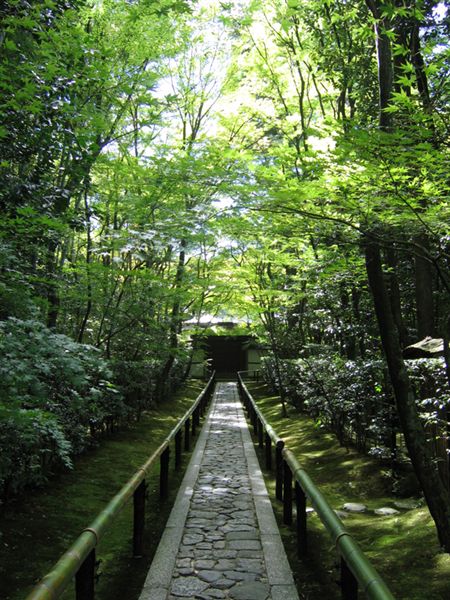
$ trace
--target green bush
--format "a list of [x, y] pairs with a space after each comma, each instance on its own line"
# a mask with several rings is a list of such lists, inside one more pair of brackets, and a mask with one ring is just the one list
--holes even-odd
[[445, 363], [443, 358], [427, 358], [425, 359], [416, 359], [407, 361], [408, 369], [411, 378], [418, 398], [420, 398], [420, 404], [422, 412], [430, 422], [438, 422], [442, 416], [442, 411], [447, 409], [450, 405], [450, 388], [445, 369]]
[[119, 385], [124, 397], [125, 404], [133, 417], [139, 418], [142, 412], [151, 408], [171, 395], [183, 382], [187, 362], [184, 355], [180, 351], [180, 356], [177, 356], [171, 368], [169, 377], [164, 381], [162, 398], [157, 394], [161, 389], [161, 380], [164, 367], [164, 360], [160, 357], [151, 358], [148, 356], [140, 360], [115, 360], [111, 364], [114, 374], [114, 381]]
[[85, 450], [92, 442], [92, 435], [109, 427], [127, 414], [127, 408], [118, 389], [111, 382], [112, 373], [107, 363], [95, 348], [77, 343], [66, 336], [51, 331], [38, 321], [11, 318], [0, 323], [0, 352], [2, 356], [0, 367], [0, 432], [1, 436], [0, 485], [3, 489], [3, 499], [29, 485], [43, 482], [55, 465], [70, 466], [72, 456]]
[[[283, 390], [286, 398], [299, 409], [308, 412], [320, 426], [324, 426], [336, 434], [341, 444], [354, 443], [358, 450], [383, 458], [399, 459], [397, 452], [395, 435], [399, 428], [393, 395], [384, 361], [380, 358], [349, 360], [336, 353], [323, 352], [322, 356], [294, 359], [282, 359], [279, 380], [272, 358], [268, 357], [263, 361], [263, 372], [266, 382], [275, 390]], [[419, 409], [438, 459], [443, 459], [448, 447], [447, 432], [447, 412], [450, 405], [450, 391], [443, 359], [428, 359], [406, 360], [409, 375], [414, 385]]]
[[323, 356], [297, 359], [281, 360], [281, 382], [274, 376], [276, 372], [269, 357], [263, 362], [263, 371], [266, 379], [273, 388], [278, 390], [282, 387], [288, 400], [299, 409], [308, 412], [320, 426], [324, 426], [336, 434], [341, 444], [354, 443], [360, 451], [389, 456], [391, 451], [389, 446], [393, 427], [395, 427], [392, 393], [385, 383], [384, 362], [380, 359], [370, 359], [348, 360], [337, 354], [328, 353]]
[[46, 476], [54, 466], [61, 464], [69, 468], [73, 465], [70, 456], [71, 446], [55, 416], [51, 414], [38, 409], [28, 409], [9, 410], [4, 406], [0, 405], [0, 480], [1, 488], [0, 497], [3, 501], [22, 490], [25, 485], [40, 485], [46, 480]]
[[147, 359], [137, 361], [117, 360], [112, 362], [112, 368], [114, 372], [114, 378], [122, 391], [126, 405], [130, 410], [132, 415], [139, 418], [142, 412], [152, 407], [155, 402], [154, 395], [157, 377], [161, 369], [161, 362], [157, 360], [152, 361]]

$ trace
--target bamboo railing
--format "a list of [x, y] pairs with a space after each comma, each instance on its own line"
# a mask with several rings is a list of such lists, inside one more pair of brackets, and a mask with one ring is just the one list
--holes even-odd
[[161, 500], [167, 498], [169, 490], [169, 468], [170, 446], [173, 441], [175, 448], [175, 469], [181, 465], [182, 441], [184, 432], [184, 449], [189, 451], [191, 436], [194, 436], [213, 390], [215, 378], [214, 372], [204, 389], [189, 409], [159, 447], [137, 471], [97, 516], [91, 524], [83, 530], [71, 547], [65, 552], [47, 575], [36, 585], [28, 596], [26, 600], [57, 600], [75, 576], [75, 600], [93, 600], [95, 591], [96, 548], [100, 540], [128, 501], [133, 497], [133, 555], [140, 558], [143, 554], [146, 479], [151, 469], [159, 459], [160, 463], [159, 491]]
[[259, 447], [265, 451], [266, 469], [272, 469], [272, 444], [275, 445], [276, 455], [275, 473], [276, 477], [276, 498], [283, 502], [283, 520], [286, 525], [292, 525], [293, 517], [293, 490], [295, 494], [297, 539], [298, 556], [305, 557], [308, 550], [306, 508], [308, 498], [318, 515], [323, 525], [331, 536], [340, 558], [341, 577], [340, 582], [343, 600], [358, 600], [358, 586], [369, 600], [395, 600], [382, 578], [371, 564], [351, 535], [346, 530], [342, 522], [331, 507], [293, 454], [269, 424], [259, 409], [244, 382], [240, 371], [238, 378], [240, 394], [258, 440]]

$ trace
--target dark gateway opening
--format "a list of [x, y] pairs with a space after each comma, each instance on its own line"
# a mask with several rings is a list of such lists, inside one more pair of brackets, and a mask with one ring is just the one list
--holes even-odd
[[238, 371], [247, 369], [247, 351], [245, 346], [251, 339], [247, 336], [210, 336], [206, 339], [205, 348], [207, 358], [211, 363], [211, 368], [216, 371], [219, 376], [230, 373], [234, 375]]

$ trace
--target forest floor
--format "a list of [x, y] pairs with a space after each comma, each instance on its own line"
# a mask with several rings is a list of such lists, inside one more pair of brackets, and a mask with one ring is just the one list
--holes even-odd
[[[26, 496], [9, 504], [0, 519], [0, 600], [23, 600], [34, 586], [48, 571], [79, 534], [94, 518], [162, 442], [204, 387], [202, 382], [193, 382], [180, 393], [157, 408], [144, 414], [138, 423], [101, 440], [98, 447], [79, 457], [73, 471], [61, 473], [52, 478], [44, 489], [30, 491]], [[170, 498], [162, 505], [158, 500], [158, 465], [150, 476], [147, 509], [146, 537], [145, 542], [146, 556], [140, 559], [131, 559], [132, 515], [132, 502], [128, 502], [110, 530], [102, 539], [98, 549], [99, 575], [95, 596], [100, 600], [134, 599], [138, 597], [151, 561], [167, 519], [183, 473], [171, 471]], [[73, 598], [73, 591], [69, 588], [62, 597]], [[188, 455], [184, 452], [183, 467], [188, 464]]]
[[[344, 523], [387, 583], [397, 600], [448, 600], [450, 596], [450, 556], [440, 552], [432, 520], [423, 502], [414, 500], [417, 507], [390, 517], [375, 516], [372, 509], [393, 505], [397, 498], [389, 491], [390, 483], [380, 462], [339, 445], [334, 436], [316, 427], [312, 420], [290, 408], [288, 418], [282, 417], [279, 401], [262, 384], [250, 383], [249, 387], [265, 416], [301, 462], [333, 508], [341, 510], [345, 502], [363, 503], [370, 509], [364, 514], [349, 514]], [[194, 381], [182, 394], [144, 415], [139, 423], [100, 441], [99, 446], [78, 459], [74, 470], [56, 475], [45, 489], [31, 492], [25, 497], [10, 504], [0, 520], [0, 600], [23, 600], [32, 587], [52, 566], [79, 534], [162, 441], [201, 390], [202, 384]], [[182, 473], [171, 474], [171, 497], [162, 507], [157, 499], [158, 476], [157, 467], [150, 482], [146, 534], [146, 556], [141, 559], [131, 559], [132, 510], [130, 502], [119, 516], [111, 530], [101, 541], [98, 554], [100, 560], [97, 596], [99, 600], [136, 599], [139, 594], [170, 510]], [[308, 526], [310, 555], [304, 563], [296, 558], [294, 531], [281, 524], [281, 503], [274, 501], [274, 506], [302, 600], [334, 600], [340, 598], [337, 563], [331, 540], [314, 512], [308, 515]], [[274, 498], [274, 482], [271, 474], [265, 473], [267, 485]], [[62, 598], [73, 598], [69, 589]], [[184, 454], [184, 466], [189, 462]]]
[[[290, 407], [288, 417], [283, 417], [279, 398], [270, 393], [263, 384], [247, 382], [247, 386], [270, 424], [294, 453], [334, 510], [342, 510], [344, 503], [352, 502], [365, 504], [369, 510], [364, 513], [349, 513], [344, 522], [347, 529], [354, 537], [368, 558], [384, 579], [397, 600], [448, 600], [450, 596], [450, 555], [440, 552], [433, 522], [422, 499], [411, 499], [412, 508], [391, 516], [376, 516], [373, 511], [382, 507], [394, 507], [399, 498], [391, 493], [391, 481], [387, 476], [387, 469], [378, 460], [340, 446], [335, 436], [317, 427], [313, 420]], [[266, 472], [266, 484], [270, 490], [283, 538], [302, 598], [306, 600], [326, 599], [332, 600], [340, 598], [340, 590], [336, 584], [339, 577], [337, 556], [331, 539], [321, 524], [319, 517], [312, 511], [308, 516], [308, 540], [310, 551], [308, 559], [304, 562], [299, 561], [296, 554], [296, 542], [294, 530], [282, 525], [282, 504], [275, 500], [273, 475]]]

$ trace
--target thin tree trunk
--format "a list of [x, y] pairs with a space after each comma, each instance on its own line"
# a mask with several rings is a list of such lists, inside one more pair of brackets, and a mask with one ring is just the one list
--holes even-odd
[[351, 297], [352, 303], [352, 309], [353, 317], [355, 322], [358, 326], [359, 331], [358, 340], [358, 345], [359, 351], [361, 358], [364, 358], [366, 353], [366, 346], [365, 337], [366, 339], [365, 327], [361, 327], [361, 317], [360, 306], [361, 290], [355, 287], [352, 287]]
[[48, 282], [46, 285], [48, 307], [47, 312], [47, 328], [56, 329], [60, 306], [60, 302], [58, 286], [57, 263], [56, 250], [57, 250], [58, 242], [52, 240], [49, 244], [47, 250], [46, 275]]
[[401, 303], [401, 296], [399, 282], [397, 276], [398, 261], [395, 249], [391, 246], [389, 246], [386, 251], [386, 260], [390, 270], [388, 275], [390, 303], [393, 316], [398, 331], [401, 347], [404, 348], [408, 343], [408, 332], [403, 319]]
[[278, 346], [276, 338], [275, 326], [273, 317], [269, 314], [266, 317], [266, 327], [268, 331], [272, 353], [274, 358], [275, 369], [279, 384], [278, 389], [280, 397], [280, 401], [283, 418], [288, 416], [286, 396], [283, 384], [283, 379]]
[[[432, 266], [429, 260], [422, 255], [416, 254], [414, 258], [415, 274], [415, 287], [416, 307], [417, 329], [419, 339], [429, 336], [434, 337], [435, 333], [434, 311], [433, 284]], [[426, 249], [429, 247], [429, 240], [427, 235], [423, 234], [416, 240], [420, 246]]]
[[374, 241], [366, 241], [365, 248], [366, 268], [370, 287], [373, 297], [383, 347], [386, 357], [390, 377], [394, 390], [398, 414], [407, 447], [412, 464], [425, 496], [426, 501], [435, 523], [440, 544], [446, 552], [450, 552], [450, 496], [440, 477], [418, 412], [413, 390], [406, 369], [402, 356], [398, 333], [392, 314], [390, 302], [384, 278], [379, 245]]
[[87, 245], [86, 250], [86, 266], [87, 288], [87, 301], [82, 322], [78, 333], [77, 340], [78, 343], [82, 343], [87, 324], [92, 308], [92, 291], [91, 270], [92, 248], [91, 223], [90, 216], [90, 209], [88, 199], [89, 182], [88, 179], [85, 183], [84, 200], [86, 224]]
[[392, 127], [392, 114], [384, 109], [388, 107], [391, 97], [393, 81], [393, 65], [391, 43], [388, 33], [391, 27], [391, 23], [387, 17], [382, 16], [381, 8], [383, 7], [382, 3], [377, 0], [366, 0], [366, 3], [375, 20], [376, 45], [378, 65], [379, 103], [379, 125], [381, 130], [390, 131]]
[[181, 321], [180, 317], [181, 311], [181, 303], [178, 294], [184, 278], [186, 255], [186, 240], [181, 240], [181, 249], [178, 256], [178, 261], [174, 285], [175, 294], [176, 294], [172, 307], [170, 319], [169, 338], [169, 354], [159, 375], [155, 393], [158, 400], [162, 400], [165, 394], [168, 390], [168, 385], [178, 346], [178, 338], [181, 328]]

